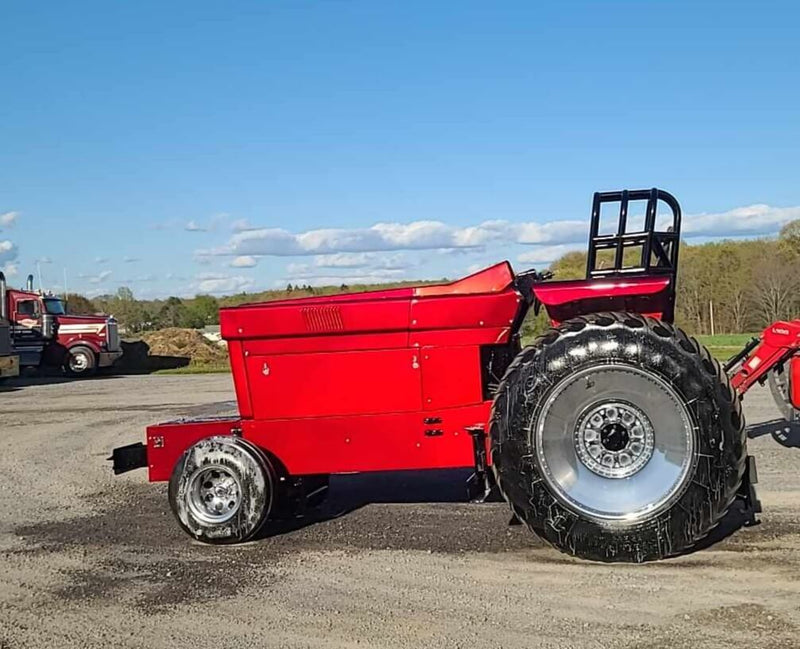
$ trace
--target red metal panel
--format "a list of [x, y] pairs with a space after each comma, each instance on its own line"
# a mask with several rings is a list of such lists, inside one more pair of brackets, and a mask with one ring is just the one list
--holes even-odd
[[411, 301], [411, 330], [440, 329], [455, 329], [484, 328], [509, 326], [513, 321], [521, 299], [512, 288], [500, 293], [476, 295], [454, 295], [441, 297], [423, 298]]
[[271, 419], [388, 412], [421, 410], [421, 383], [419, 367], [419, 351], [410, 349], [391, 349], [385, 350], [325, 353], [269, 355], [252, 355], [245, 358], [255, 419]]
[[670, 277], [645, 277], [643, 278], [625, 278], [605, 280], [586, 280], [555, 282], [547, 282], [534, 285], [533, 290], [536, 296], [545, 306], [550, 317], [554, 324], [585, 314], [606, 311], [627, 311], [661, 319], [671, 303]]
[[242, 341], [229, 341], [228, 346], [229, 357], [239, 411], [242, 418], [248, 418], [253, 416], [252, 403], [246, 371], [245, 358]]
[[304, 353], [324, 351], [353, 351], [375, 349], [408, 348], [409, 344], [409, 333], [405, 332], [400, 332], [356, 334], [346, 334], [331, 336], [311, 336], [284, 338], [273, 338], [242, 341], [243, 348], [248, 355], [264, 355], [292, 353]]
[[513, 272], [510, 265], [506, 260], [464, 278], [447, 284], [422, 286], [414, 289], [414, 295], [418, 297], [438, 296], [458, 294], [463, 295], [467, 294], [490, 293], [499, 292], [509, 287], [514, 278]]
[[800, 409], [800, 357], [794, 356], [790, 361], [790, 391], [792, 404], [795, 408]]
[[409, 344], [414, 347], [431, 346], [449, 346], [501, 344], [509, 342], [511, 331], [511, 325], [502, 327], [487, 327], [472, 329], [451, 329], [416, 331], [410, 333]]
[[427, 347], [421, 348], [423, 407], [427, 410], [439, 409], [480, 403], [482, 399], [480, 357], [479, 346], [461, 346], [459, 347]]
[[[465, 427], [486, 422], [491, 404], [487, 402], [478, 405], [441, 411], [366, 415], [358, 416], [264, 421], [254, 420], [242, 422], [244, 437], [275, 455], [291, 474], [338, 473], [369, 471], [469, 467], [474, 465], [471, 437], [465, 433]], [[443, 434], [436, 436], [425, 435], [425, 431], [433, 428], [441, 430]], [[424, 418], [441, 418], [438, 424], [425, 424]]]
[[632, 278], [612, 279], [607, 281], [591, 280], [560, 281], [535, 284], [533, 288], [536, 297], [546, 306], [554, 306], [585, 299], [600, 297], [621, 297], [654, 294], [664, 290], [669, 286], [670, 277], [644, 277], [642, 278]]
[[147, 453], [149, 476], [149, 481], [164, 481], [169, 479], [176, 462], [187, 448], [199, 440], [210, 436], [231, 434], [232, 429], [240, 427], [240, 421], [236, 419], [216, 419], [212, 420], [179, 421], [151, 426], [147, 428]]
[[341, 301], [335, 307], [336, 314], [329, 309], [322, 315], [319, 309], [309, 316], [308, 306], [300, 300], [220, 310], [221, 334], [226, 340], [280, 337], [287, 336], [305, 336], [311, 333], [329, 333], [340, 331], [351, 333], [407, 330], [409, 321], [409, 299], [400, 299]]

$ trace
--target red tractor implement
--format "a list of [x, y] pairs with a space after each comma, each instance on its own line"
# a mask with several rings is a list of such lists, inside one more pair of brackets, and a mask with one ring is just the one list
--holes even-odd
[[[794, 356], [800, 324], [776, 323], [726, 367], [732, 379], [703, 346], [673, 325], [681, 216], [679, 203], [667, 193], [656, 189], [594, 194], [586, 280], [549, 282], [550, 273], [526, 272], [515, 275], [507, 261], [448, 284], [252, 304], [220, 310], [222, 333], [228, 344], [240, 416], [228, 419], [184, 420], [148, 427], [146, 442], [113, 450], [115, 473], [147, 466], [151, 481], [169, 481], [169, 501], [179, 523], [193, 538], [214, 544], [251, 539], [268, 521], [322, 501], [331, 473], [474, 467], [469, 496], [480, 501], [497, 488], [518, 519], [562, 551], [593, 560], [641, 562], [687, 552], [705, 538], [738, 502], [751, 519], [759, 507], [753, 492], [754, 466], [748, 455], [740, 397], [755, 382], [774, 375], [773, 390], [789, 414], [800, 405], [800, 366]], [[530, 309], [546, 309], [554, 327], [522, 350], [519, 331]], [[601, 230], [601, 208], [618, 203], [612, 232]], [[643, 206], [640, 227], [630, 227], [635, 203]]]

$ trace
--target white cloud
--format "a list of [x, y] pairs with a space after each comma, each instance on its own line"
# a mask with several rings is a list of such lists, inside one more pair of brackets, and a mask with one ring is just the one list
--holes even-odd
[[684, 217], [682, 223], [682, 234], [690, 236], [705, 236], [718, 237], [748, 235], [763, 235], [776, 234], [782, 226], [791, 221], [800, 218], [800, 206], [783, 208], [770, 206], [765, 204], [755, 204], [736, 208], [722, 213], [704, 213]]
[[18, 255], [18, 247], [12, 242], [8, 240], [0, 241], [0, 263], [5, 263], [16, 260]]
[[98, 264], [103, 264], [108, 263], [109, 259], [108, 257], [96, 257], [94, 261]]
[[[407, 250], [430, 250], [443, 251], [484, 249], [488, 244], [505, 245], [512, 244], [553, 246], [582, 243], [587, 239], [589, 219], [545, 222], [511, 222], [503, 220], [492, 220], [469, 226], [456, 226], [437, 221], [419, 221], [408, 223], [379, 223], [367, 228], [327, 228], [295, 233], [279, 228], [250, 229], [246, 221], [240, 220], [234, 224], [237, 231], [224, 246], [215, 249], [196, 251], [199, 256], [293, 256], [316, 255], [326, 259], [325, 263], [333, 267], [359, 267], [358, 254]], [[701, 214], [684, 217], [684, 234], [690, 236], [705, 236], [720, 237], [742, 235], [774, 234], [787, 222], [800, 217], [800, 207], [777, 208], [766, 205], [751, 205], [716, 214]]]
[[6, 262], [2, 267], [2, 271], [6, 276], [10, 277], [17, 276], [19, 269], [18, 264], [15, 262]]
[[46, 257], [42, 257], [35, 259], [35, 262], [41, 264], [52, 264], [53, 260], [49, 257], [44, 256]]
[[551, 246], [535, 246], [521, 254], [517, 257], [518, 261], [525, 263], [538, 264], [546, 264], [555, 261], [565, 254], [577, 250], [584, 250], [585, 246], [570, 244], [560, 244]]
[[130, 256], [126, 256], [121, 260], [125, 263], [134, 263], [140, 261], [140, 258]]
[[231, 229], [235, 232], [239, 232], [251, 230], [255, 229], [249, 222], [247, 219], [237, 219], [231, 223]]
[[193, 289], [200, 293], [219, 294], [226, 294], [242, 292], [249, 290], [254, 286], [254, 279], [241, 276], [229, 276], [214, 274], [200, 274], [193, 285]]
[[184, 227], [185, 230], [191, 232], [205, 232], [209, 229], [193, 220], [189, 220]]
[[257, 266], [258, 261], [254, 256], [245, 256], [239, 256], [233, 259], [230, 264], [231, 267], [240, 268], [249, 268]]
[[396, 270], [408, 268], [410, 264], [403, 254], [396, 254], [388, 255], [376, 253], [332, 253], [334, 254], [318, 255], [314, 257], [314, 266], [318, 268], [364, 268], [369, 267], [373, 268], [394, 269]]
[[112, 274], [112, 270], [104, 270], [96, 275], [92, 275], [84, 273], [78, 275], [79, 278], [87, 280], [90, 284], [100, 284], [109, 279]]
[[326, 269], [311, 264], [299, 263], [291, 263], [287, 265], [286, 276], [282, 279], [276, 281], [276, 287], [290, 283], [297, 283], [308, 284], [317, 286], [362, 283], [374, 283], [407, 279], [406, 270], [398, 268], [342, 269], [342, 272], [325, 272]]
[[438, 221], [419, 221], [406, 224], [394, 223], [378, 223], [368, 228], [350, 229], [320, 229], [297, 233], [278, 228], [266, 228], [236, 232], [226, 245], [216, 249], [196, 251], [199, 256], [227, 255], [278, 256], [322, 255], [335, 260], [331, 255], [383, 252], [406, 250], [480, 249], [491, 243], [516, 243], [529, 244], [578, 242], [585, 239], [589, 224], [583, 221], [564, 221], [548, 223], [513, 223], [506, 221], [487, 221], [475, 226], [461, 227], [449, 225]]
[[14, 225], [18, 218], [20, 213], [16, 211], [7, 211], [9, 212], [0, 213], [0, 226], [6, 227], [10, 227]]
[[146, 283], [153, 282], [157, 280], [157, 276], [152, 274], [144, 275], [126, 279], [116, 280], [121, 284], [126, 285], [124, 284]]
[[103, 270], [96, 276], [89, 278], [90, 283], [98, 284], [101, 283], [110, 278], [112, 274], [112, 270]]

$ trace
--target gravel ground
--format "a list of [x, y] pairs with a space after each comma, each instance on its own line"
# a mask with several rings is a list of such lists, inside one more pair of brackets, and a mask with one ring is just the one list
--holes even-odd
[[477, 647], [799, 647], [800, 639], [800, 441], [771, 435], [777, 413], [766, 390], [754, 389], [744, 404], [751, 431], [750, 452], [758, 458], [762, 525], [740, 529], [711, 547], [683, 557], [640, 566], [595, 564], [572, 559], [547, 547], [520, 526], [510, 527], [505, 504], [462, 504], [463, 471], [334, 477], [329, 502], [316, 518], [241, 547], [207, 547], [190, 541], [172, 520], [163, 484], [147, 484], [144, 470], [114, 478], [106, 459], [112, 447], [140, 440], [146, 424], [182, 416], [225, 414], [233, 410], [233, 389], [228, 375], [105, 378], [80, 382], [34, 382], [0, 389], [2, 433], [0, 520], [0, 649], [91, 647]]

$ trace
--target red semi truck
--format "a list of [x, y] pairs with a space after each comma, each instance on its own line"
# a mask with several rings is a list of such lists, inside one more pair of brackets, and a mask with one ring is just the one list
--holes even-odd
[[5, 276], [0, 272], [0, 320], [8, 320], [11, 330], [11, 351], [19, 357], [19, 365], [25, 367], [62, 366], [72, 376], [89, 376], [99, 368], [110, 367], [122, 354], [117, 322], [113, 317], [103, 315], [81, 316], [67, 314], [65, 302], [59, 297], [34, 290], [32, 274], [28, 276], [25, 291], [8, 288]]

